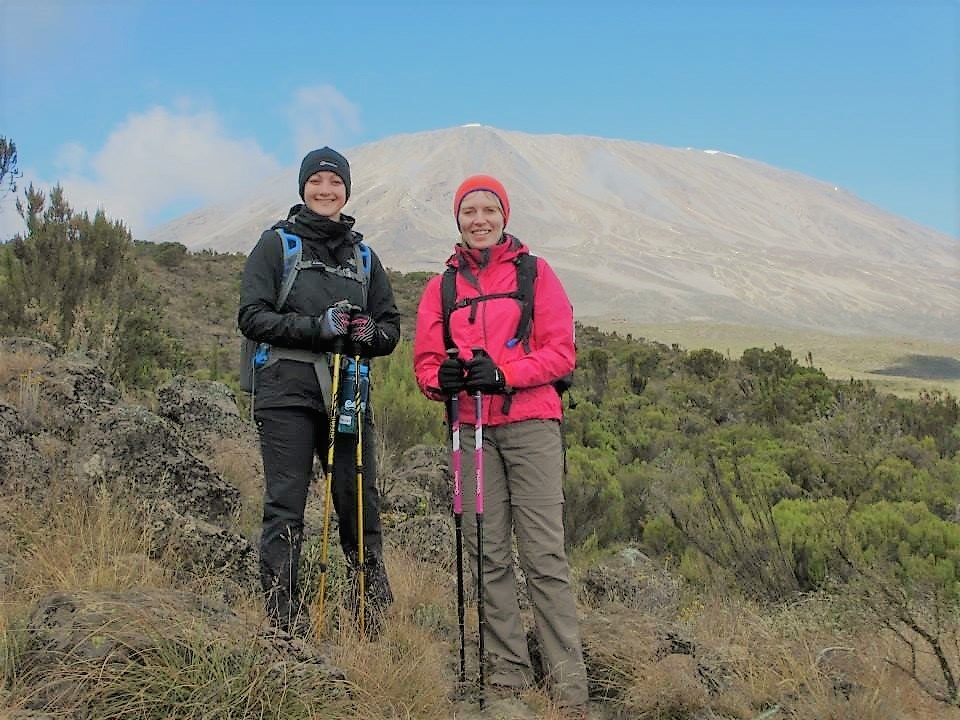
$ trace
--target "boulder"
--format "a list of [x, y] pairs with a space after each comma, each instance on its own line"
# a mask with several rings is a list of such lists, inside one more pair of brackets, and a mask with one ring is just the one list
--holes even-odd
[[214, 523], [222, 523], [238, 514], [240, 507], [239, 491], [224, 480], [196, 457], [185, 444], [179, 431], [173, 424], [142, 407], [122, 405], [115, 407], [92, 419], [87, 431], [77, 442], [78, 458], [85, 476], [116, 491], [149, 501], [169, 500], [180, 512], [191, 514]]
[[104, 372], [90, 356], [78, 353], [74, 353], [55, 358], [36, 371], [39, 399], [38, 412], [43, 419], [45, 429], [65, 439], [70, 439], [94, 418], [116, 406], [121, 400], [120, 392], [108, 381]]
[[250, 420], [240, 415], [234, 393], [225, 383], [211, 381], [203, 381], [184, 376], [177, 376], [157, 390], [158, 415], [172, 421], [181, 428], [185, 442], [199, 455], [208, 455], [214, 452], [218, 441], [226, 439], [243, 440], [256, 444], [255, 428]]

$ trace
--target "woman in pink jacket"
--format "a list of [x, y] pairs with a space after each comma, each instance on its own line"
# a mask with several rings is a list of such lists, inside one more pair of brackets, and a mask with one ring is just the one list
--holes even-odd
[[[504, 231], [510, 215], [509, 197], [499, 180], [480, 174], [466, 179], [455, 192], [454, 211], [461, 238], [447, 264], [456, 269], [456, 305], [449, 318], [449, 337], [458, 351], [456, 358], [447, 355], [440, 276], [430, 279], [419, 302], [414, 349], [415, 372], [420, 389], [429, 397], [440, 401], [459, 394], [462, 446], [474, 447], [475, 392], [483, 393], [484, 511], [483, 574], [490, 684], [517, 692], [533, 683], [533, 675], [518, 600], [512, 549], [512, 533], [516, 534], [520, 564], [524, 572], [547, 677], [558, 703], [578, 717], [587, 705], [587, 685], [575, 607], [564, 548], [563, 509], [563, 454], [559, 425], [562, 415], [562, 400], [552, 384], [572, 371], [575, 364], [572, 306], [556, 274], [544, 259], [536, 258], [532, 322], [528, 342], [516, 339], [523, 304], [515, 296], [518, 286], [518, 256], [530, 253], [526, 245]], [[464, 535], [472, 569], [476, 567], [475, 482], [472, 453], [463, 452]]]

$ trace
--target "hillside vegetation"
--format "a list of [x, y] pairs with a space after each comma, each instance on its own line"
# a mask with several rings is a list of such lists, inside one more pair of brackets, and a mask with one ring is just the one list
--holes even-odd
[[[604, 645], [585, 638], [595, 657], [603, 655], [606, 676], [591, 678], [600, 713], [617, 718], [956, 718], [960, 702], [960, 408], [954, 396], [933, 386], [911, 397], [897, 397], [862, 379], [835, 379], [782, 345], [686, 350], [678, 344], [580, 325], [578, 329], [578, 369], [565, 424], [568, 472], [565, 485], [568, 540], [582, 594], [589, 569], [623, 552], [644, 554], [659, 572], [639, 577], [642, 586], [670, 577], [679, 591], [674, 600], [646, 609], [626, 603]], [[237, 348], [234, 319], [242, 255], [189, 254], [182, 246], [134, 244], [121, 224], [73, 213], [58, 189], [48, 197], [28, 193], [28, 234], [0, 247], [0, 305], [17, 310], [0, 317], [0, 336], [27, 335], [94, 355], [129, 399], [151, 404], [158, 385], [178, 374], [221, 381], [236, 390]], [[122, 510], [78, 515], [69, 502], [41, 509], [73, 544], [56, 552], [35, 533], [6, 534], [0, 554], [23, 560], [0, 630], [4, 630], [4, 692], [18, 693], [16, 619], [45, 592], [88, 582], [82, 572], [69, 573], [97, 543], [136, 532]], [[409, 334], [395, 353], [375, 366], [385, 475], [418, 443], [441, 445], [445, 437], [440, 406], [421, 397], [412, 379]], [[394, 696], [446, 682], [430, 658], [447, 657], [452, 650], [444, 633], [431, 637], [420, 624], [407, 624], [406, 650], [424, 661], [423, 673], [399, 677], [388, 645], [373, 649], [342, 643], [339, 658], [358, 687]], [[679, 628], [721, 659], [725, 678], [684, 684], [643, 645], [684, 640], [662, 627]], [[30, 402], [22, 368], [7, 358], [2, 369], [3, 404], [22, 409]], [[407, 333], [426, 274], [393, 274]], [[424, 602], [426, 584], [400, 586], [399, 618], [421, 607], [450, 605], [442, 593]], [[386, 711], [373, 700], [366, 717], [450, 717], [425, 708]], [[199, 682], [193, 700], [209, 692], [214, 711], [189, 717], [247, 717], [219, 707], [225, 697]], [[154, 567], [143, 570], [143, 583], [176, 583]], [[397, 575], [436, 572], [399, 558]], [[137, 584], [136, 571], [123, 567], [124, 586]], [[301, 708], [289, 717], [323, 716]], [[50, 552], [42, 567], [30, 560]], [[125, 558], [137, 548], [117, 549]]]

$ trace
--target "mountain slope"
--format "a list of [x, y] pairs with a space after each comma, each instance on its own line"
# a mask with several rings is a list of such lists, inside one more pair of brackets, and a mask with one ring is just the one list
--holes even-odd
[[[818, 327], [832, 332], [888, 334], [960, 340], [960, 241], [885, 212], [832, 185], [726, 153], [579, 136], [533, 135], [479, 126], [464, 127], [396, 136], [348, 151], [354, 173], [354, 192], [347, 209], [387, 265], [398, 270], [440, 270], [457, 237], [451, 206], [454, 187], [469, 174], [486, 171], [502, 179], [514, 206], [509, 229], [550, 261], [566, 283], [579, 319], [593, 322], [622, 323], [700, 321], [769, 326]], [[247, 252], [259, 235], [296, 201], [296, 167], [229, 204], [200, 210], [161, 227], [147, 239], [180, 242], [189, 248]]]

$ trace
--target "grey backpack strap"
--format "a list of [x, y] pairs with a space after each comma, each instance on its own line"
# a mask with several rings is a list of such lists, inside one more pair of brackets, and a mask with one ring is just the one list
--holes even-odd
[[264, 366], [269, 366], [282, 359], [298, 361], [312, 364], [319, 384], [325, 405], [329, 409], [332, 387], [332, 379], [330, 365], [330, 355], [326, 353], [315, 353], [308, 350], [271, 346], [268, 360]]

